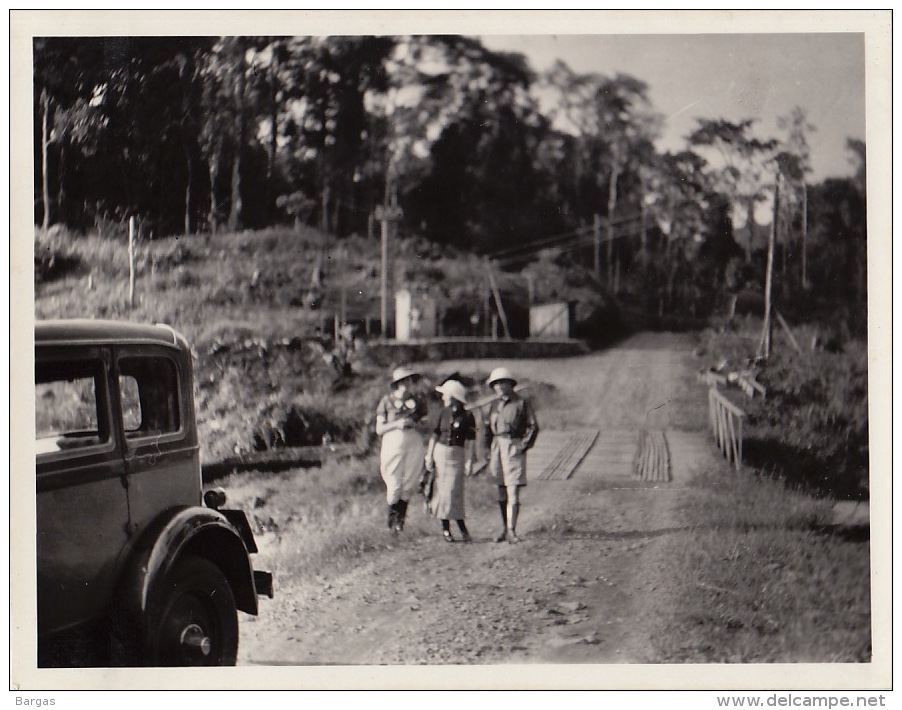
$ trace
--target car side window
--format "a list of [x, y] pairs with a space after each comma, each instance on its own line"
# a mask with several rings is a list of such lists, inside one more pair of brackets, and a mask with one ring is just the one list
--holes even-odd
[[37, 454], [41, 456], [67, 450], [88, 448], [105, 444], [110, 441], [110, 430], [107, 422], [103, 383], [103, 367], [101, 361], [86, 360], [62, 362], [36, 362], [35, 382], [36, 442]]
[[161, 435], [178, 432], [180, 428], [178, 374], [176, 364], [166, 357], [124, 357], [119, 360], [119, 387], [125, 434], [127, 438], [137, 438]]

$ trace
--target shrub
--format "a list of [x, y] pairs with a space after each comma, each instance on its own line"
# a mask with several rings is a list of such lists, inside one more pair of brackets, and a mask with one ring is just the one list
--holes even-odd
[[[747, 462], [783, 479], [789, 484], [823, 495], [844, 498], [866, 498], [868, 489], [868, 391], [866, 342], [848, 340], [842, 349], [834, 352], [808, 349], [799, 354], [781, 335], [767, 361], [759, 364], [757, 378], [767, 389], [767, 398], [744, 399], [742, 406], [749, 416], [744, 454]], [[753, 366], [760, 320], [752, 319], [734, 324], [735, 329], [708, 334], [706, 345], [700, 349], [708, 359], [721, 365], [724, 373]], [[799, 343], [811, 343], [811, 327], [798, 327], [794, 332]]]

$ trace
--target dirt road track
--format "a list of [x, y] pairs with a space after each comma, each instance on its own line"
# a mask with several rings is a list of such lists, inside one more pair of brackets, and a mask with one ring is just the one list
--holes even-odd
[[[520, 529], [525, 541], [517, 546], [491, 542], [499, 525], [497, 509], [472, 504], [495, 493], [484, 475], [468, 481], [468, 521], [475, 543], [449, 545], [439, 536], [437, 522], [425, 515], [420, 501], [414, 501], [409, 527], [390, 549], [357, 562], [353, 568], [325, 570], [315, 579], [280, 580], [279, 593], [258, 619], [242, 618], [240, 665], [369, 665], [547, 663], [657, 663], [654, 638], [667, 631], [668, 561], [663, 542], [678, 536], [691, 545], [693, 531], [680, 519], [679, 502], [692, 494], [694, 473], [725, 466], [706, 437], [704, 390], [695, 382], [691, 340], [686, 336], [644, 334], [605, 352], [573, 359], [507, 362], [522, 377], [554, 384], [568, 403], [566, 411], [544, 410], [545, 419], [563, 422], [562, 429], [599, 430], [598, 442], [567, 480], [531, 480], [526, 490]], [[629, 454], [643, 428], [664, 431], [671, 461], [672, 481], [640, 481], [633, 473]], [[446, 370], [490, 370], [493, 361], [442, 363]]]

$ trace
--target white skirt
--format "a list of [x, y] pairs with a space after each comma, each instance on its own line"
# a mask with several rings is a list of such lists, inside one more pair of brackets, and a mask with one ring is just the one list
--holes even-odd
[[386, 496], [388, 504], [392, 505], [401, 500], [409, 501], [417, 490], [418, 481], [424, 467], [425, 448], [421, 434], [413, 429], [401, 429], [387, 432], [382, 438], [380, 458], [380, 473], [386, 485]]

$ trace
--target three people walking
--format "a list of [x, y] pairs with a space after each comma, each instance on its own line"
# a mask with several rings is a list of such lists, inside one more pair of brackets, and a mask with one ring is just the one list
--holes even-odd
[[[424, 450], [421, 432], [427, 409], [424, 399], [414, 388], [421, 375], [413, 369], [399, 367], [392, 372], [391, 392], [380, 399], [376, 413], [376, 433], [382, 437], [380, 471], [385, 484], [388, 509], [388, 528], [395, 532], [403, 531], [408, 504], [418, 486], [423, 467], [434, 476], [429, 509], [432, 515], [440, 520], [445, 541], [455, 542], [449, 523], [455, 520], [463, 542], [472, 541], [465, 522], [465, 478], [471, 474], [476, 454], [476, 419], [466, 408], [467, 396], [465, 385], [451, 378], [435, 389], [443, 397], [443, 406], [429, 425], [430, 440]], [[521, 540], [516, 531], [521, 507], [521, 489], [527, 485], [526, 453], [535, 443], [539, 430], [533, 407], [514, 390], [517, 381], [506, 368], [501, 367], [492, 371], [487, 383], [495, 392], [488, 418], [489, 436], [488, 471], [497, 489], [497, 498], [503, 526], [495, 541], [516, 543]]]

